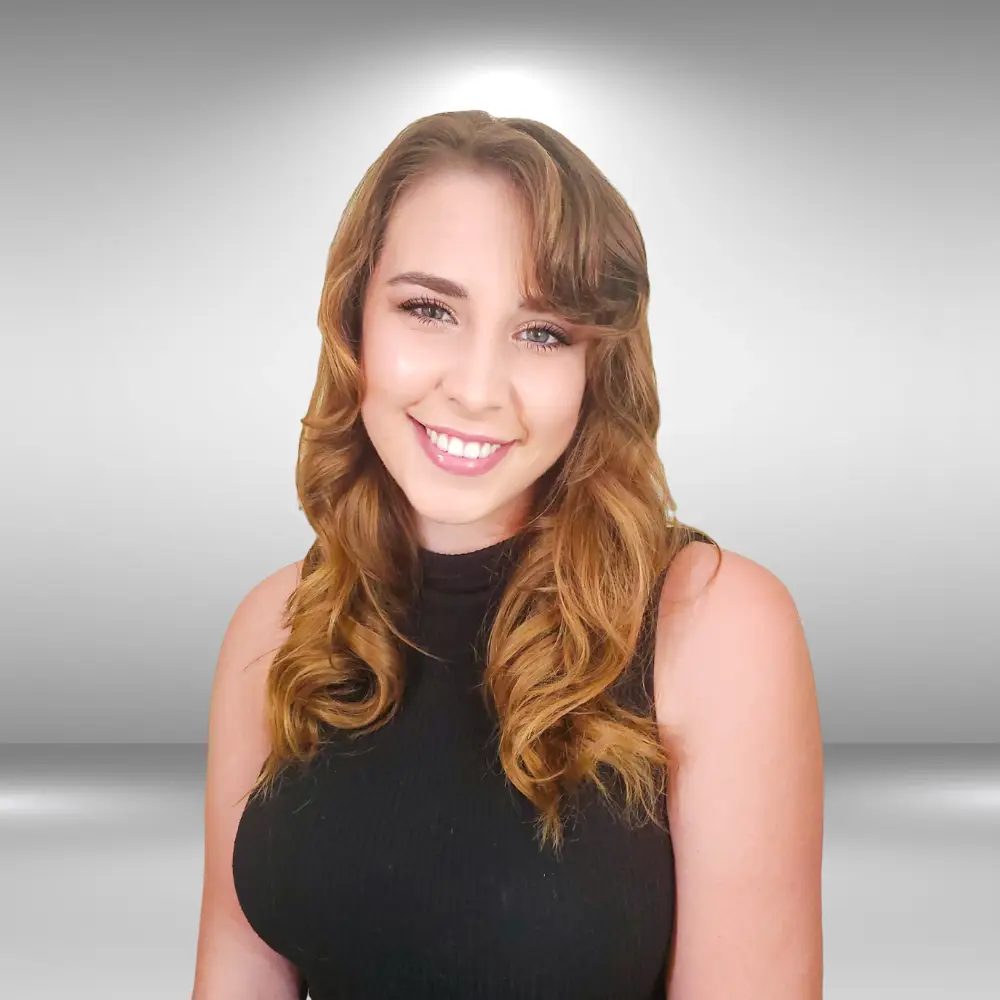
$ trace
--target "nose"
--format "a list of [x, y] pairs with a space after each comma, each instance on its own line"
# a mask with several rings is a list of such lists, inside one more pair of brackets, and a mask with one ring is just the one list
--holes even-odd
[[510, 388], [508, 367], [503, 353], [501, 339], [488, 336], [486, 330], [461, 339], [450, 353], [448, 365], [442, 381], [442, 388], [451, 401], [470, 414], [486, 413], [503, 408], [508, 401]]

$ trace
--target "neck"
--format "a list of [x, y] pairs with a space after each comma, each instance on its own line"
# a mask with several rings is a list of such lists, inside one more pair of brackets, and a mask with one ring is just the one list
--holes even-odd
[[434, 521], [423, 517], [419, 517], [420, 546], [427, 551], [444, 554], [459, 554], [477, 551], [496, 544], [516, 534], [524, 525], [527, 511], [525, 498], [520, 498], [516, 503], [486, 519], [464, 524], [451, 524]]

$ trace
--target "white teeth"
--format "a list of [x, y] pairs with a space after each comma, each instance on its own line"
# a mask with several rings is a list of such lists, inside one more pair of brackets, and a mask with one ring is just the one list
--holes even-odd
[[489, 457], [501, 446], [498, 444], [488, 444], [474, 441], [466, 442], [456, 437], [449, 438], [447, 434], [440, 434], [431, 428], [425, 428], [428, 435], [437, 448], [452, 455], [475, 459]]

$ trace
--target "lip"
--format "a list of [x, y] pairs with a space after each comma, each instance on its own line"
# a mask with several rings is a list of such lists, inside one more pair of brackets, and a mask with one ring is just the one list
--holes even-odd
[[[493, 442], [501, 445], [492, 455], [485, 459], [475, 459], [451, 455], [440, 450], [431, 440], [424, 426], [413, 418], [409, 417], [421, 447], [433, 464], [442, 470], [453, 474], [469, 476], [483, 475], [497, 466], [507, 454], [515, 442]], [[474, 440], [484, 441], [489, 439], [479, 438]], [[456, 437], [462, 438], [456, 433]]]

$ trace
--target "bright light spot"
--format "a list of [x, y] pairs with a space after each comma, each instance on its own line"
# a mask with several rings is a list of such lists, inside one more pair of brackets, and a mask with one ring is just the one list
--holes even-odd
[[539, 120], [556, 128], [568, 127], [574, 105], [566, 97], [576, 94], [576, 106], [579, 110], [579, 82], [571, 84], [568, 70], [560, 66], [553, 66], [548, 71], [517, 64], [496, 65], [484, 68], [481, 60], [443, 76], [428, 88], [422, 102], [434, 110], [482, 110], [499, 117], [524, 117]]
[[927, 789], [926, 794], [928, 802], [936, 807], [952, 812], [1000, 813], [1000, 786], [983, 782], [983, 784], [963, 783], [955, 783]]
[[80, 797], [66, 790], [53, 791], [19, 790], [7, 790], [0, 792], [0, 816], [8, 817], [12, 816], [28, 818], [42, 816], [74, 815], [83, 811], [84, 805]]

